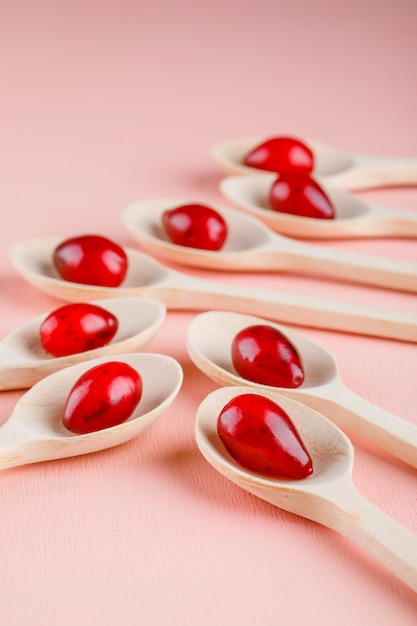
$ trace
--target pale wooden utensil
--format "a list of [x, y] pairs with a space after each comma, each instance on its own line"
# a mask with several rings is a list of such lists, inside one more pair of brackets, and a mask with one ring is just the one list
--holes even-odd
[[262, 221], [240, 211], [214, 204], [208, 205], [224, 218], [228, 228], [228, 234], [224, 245], [221, 250], [213, 251], [177, 245], [170, 241], [163, 226], [162, 217], [165, 211], [187, 204], [185, 200], [155, 199], [137, 202], [126, 207], [122, 214], [123, 223], [136, 240], [148, 251], [167, 261], [179, 263], [183, 265], [229, 271], [257, 271], [304, 273], [345, 280], [392, 289], [417, 292], [417, 263], [395, 260], [387, 258], [350, 253], [305, 243], [276, 234], [265, 226]]
[[353, 448], [347, 437], [335, 426], [322, 415], [294, 400], [272, 391], [260, 390], [255, 392], [273, 400], [285, 410], [295, 425], [312, 457], [314, 474], [304, 480], [284, 480], [267, 478], [244, 469], [228, 453], [217, 435], [217, 418], [224, 405], [234, 397], [244, 393], [255, 393], [251, 387], [242, 386], [221, 388], [208, 395], [199, 406], [196, 417], [195, 434], [198, 447], [205, 458], [214, 468], [229, 480], [256, 496], [282, 509], [324, 525], [348, 537], [382, 564], [413, 590], [417, 592], [417, 537], [404, 527], [367, 501], [355, 488], [351, 479], [354, 456]]
[[233, 365], [231, 353], [232, 340], [240, 330], [252, 325], [265, 324], [276, 328], [285, 335], [294, 346], [301, 358], [305, 375], [304, 383], [298, 388], [278, 388], [281, 394], [297, 400], [326, 415], [338, 426], [374, 443], [397, 458], [417, 468], [417, 426], [374, 405], [347, 388], [340, 378], [335, 357], [320, 344], [290, 329], [261, 318], [227, 312], [214, 311], [201, 314], [195, 317], [190, 324], [187, 331], [187, 352], [197, 367], [213, 380], [222, 385], [245, 385], [254, 389], [273, 390], [277, 388], [249, 381], [238, 375]]
[[417, 342], [417, 314], [316, 298], [220, 283], [193, 277], [166, 267], [148, 255], [126, 248], [129, 267], [125, 281], [119, 288], [100, 287], [68, 282], [59, 278], [52, 261], [53, 250], [62, 240], [58, 238], [32, 239], [17, 243], [10, 249], [10, 258], [17, 271], [31, 284], [45, 293], [66, 301], [94, 300], [99, 298], [122, 297], [146, 297], [161, 300], [168, 309], [200, 311], [214, 309], [229, 310], [268, 317], [281, 322], [408, 341]]
[[220, 183], [220, 190], [225, 197], [246, 212], [259, 219], [275, 232], [298, 238], [315, 239], [335, 239], [389, 237], [417, 238], [417, 212], [385, 207], [371, 203], [338, 189], [322, 185], [323, 191], [325, 191], [333, 205], [336, 214], [334, 219], [321, 219], [299, 216], [273, 210], [269, 201], [269, 193], [276, 176], [269, 174], [262, 175], [234, 176], [224, 178]]
[[[154, 422], [171, 404], [179, 392], [183, 378], [183, 372], [176, 360], [168, 356], [157, 354], [144, 353], [117, 355], [111, 358], [107, 357], [76, 364], [48, 376], [36, 384], [20, 398], [7, 422], [0, 429], [0, 469], [43, 461], [81, 455], [116, 446], [135, 437]], [[122, 361], [136, 369], [142, 378], [143, 386], [142, 397], [132, 416], [126, 422], [113, 427], [82, 435], [74, 435], [63, 426], [62, 419], [65, 402], [73, 385], [84, 372], [97, 365], [107, 361]]]
[[128, 298], [114, 299], [110, 298], [93, 302], [115, 315], [118, 320], [118, 329], [111, 342], [103, 347], [58, 358], [47, 354], [43, 348], [40, 339], [39, 328], [46, 315], [39, 316], [5, 336], [0, 342], [0, 391], [30, 387], [39, 380], [52, 373], [73, 364], [99, 357], [138, 351], [145, 347], [156, 334], [162, 325], [165, 318], [166, 308], [161, 301], [144, 298]]
[[[303, 143], [309, 147], [313, 153], [315, 164], [312, 174], [319, 182], [343, 189], [355, 190], [398, 185], [417, 185], [417, 158], [384, 157], [368, 155], [345, 151], [335, 148], [314, 140], [302, 139]], [[243, 165], [243, 160], [247, 153], [257, 146], [265, 141], [268, 137], [253, 137], [227, 141], [214, 145], [211, 151], [212, 157], [224, 172], [228, 174], [265, 174], [265, 171]]]

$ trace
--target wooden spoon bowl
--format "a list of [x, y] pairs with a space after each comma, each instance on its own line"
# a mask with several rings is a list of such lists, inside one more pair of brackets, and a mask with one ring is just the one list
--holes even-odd
[[[417, 159], [413, 158], [389, 157], [362, 154], [354, 152], [345, 151], [311, 139], [301, 139], [313, 152], [315, 164], [312, 175], [325, 184], [344, 189], [356, 190], [388, 186], [417, 184]], [[228, 174], [251, 174], [264, 175], [265, 171], [243, 165], [243, 159], [248, 152], [265, 141], [267, 137], [248, 137], [223, 142], [213, 146], [211, 153], [213, 158], [223, 171]]]
[[0, 342], [0, 391], [10, 389], [16, 389], [29, 387], [44, 377], [69, 365], [103, 356], [109, 356], [129, 352], [138, 351], [145, 347], [156, 334], [162, 325], [165, 318], [166, 310], [165, 306], [160, 301], [143, 298], [129, 298], [96, 300], [95, 305], [100, 306], [115, 315], [118, 321], [118, 330], [110, 343], [102, 347], [62, 357], [54, 357], [46, 353], [41, 343], [39, 331], [40, 325], [46, 315], [39, 316], [28, 323], [5, 336]]
[[[0, 429], [0, 469], [37, 462], [80, 455], [116, 446], [135, 437], [154, 422], [171, 404], [180, 390], [183, 378], [183, 372], [176, 360], [168, 356], [157, 354], [144, 353], [117, 355], [110, 359], [106, 357], [73, 365], [48, 376], [36, 384], [20, 398], [7, 422]], [[84, 372], [97, 365], [110, 360], [125, 362], [138, 371], [142, 379], [143, 387], [142, 397], [132, 416], [125, 422], [113, 427], [81, 435], [75, 435], [66, 429], [62, 422], [64, 407], [70, 391], [75, 383]]]
[[335, 209], [335, 219], [318, 219], [294, 215], [273, 210], [269, 201], [270, 188], [277, 176], [265, 173], [263, 176], [253, 175], [225, 177], [220, 184], [220, 190], [227, 199], [244, 211], [256, 217], [274, 231], [290, 237], [309, 239], [334, 239], [388, 237], [396, 237], [413, 238], [417, 237], [417, 216], [416, 212], [387, 207], [371, 203], [339, 189], [324, 185], [322, 187]]

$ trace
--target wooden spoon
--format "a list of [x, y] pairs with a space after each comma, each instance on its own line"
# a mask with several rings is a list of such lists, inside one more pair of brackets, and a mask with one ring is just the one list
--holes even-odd
[[344, 239], [351, 238], [395, 237], [412, 238], [417, 237], [417, 216], [416, 212], [385, 207], [367, 202], [362, 199], [337, 189], [321, 185], [334, 207], [337, 216], [333, 219], [319, 219], [299, 216], [273, 210], [269, 202], [269, 192], [276, 175], [259, 175], [225, 177], [220, 184], [220, 190], [226, 198], [245, 211], [258, 218], [273, 230], [282, 234], [298, 238]]
[[413, 590], [417, 592], [417, 571], [416, 567], [417, 537], [404, 527], [367, 501], [355, 488], [351, 479], [354, 455], [351, 443], [343, 433], [322, 415], [306, 406], [275, 392], [262, 390], [256, 392], [273, 400], [289, 414], [310, 453], [313, 463], [313, 474], [304, 480], [284, 480], [267, 478], [249, 471], [238, 465], [225, 449], [217, 434], [217, 418], [224, 405], [235, 396], [253, 391], [251, 387], [223, 388], [210, 393], [201, 403], [196, 415], [195, 434], [198, 447], [205, 458], [215, 469], [228, 479], [252, 494], [282, 509], [324, 525], [349, 538], [375, 558]]
[[[36, 384], [20, 398], [7, 422], [0, 429], [0, 469], [43, 461], [80, 455], [112, 447], [132, 439], [149, 426], [170, 406], [182, 385], [183, 375], [180, 365], [171, 357], [159, 354], [144, 353], [119, 355], [112, 358], [107, 357], [76, 364], [48, 376]], [[66, 429], [61, 421], [66, 400], [73, 385], [83, 373], [94, 366], [109, 360], [125, 362], [137, 370], [142, 377], [143, 387], [142, 397], [134, 413], [126, 422], [113, 427], [82, 435], [75, 435]]]
[[314, 274], [399, 290], [417, 292], [417, 263], [343, 252], [301, 242], [277, 234], [268, 229], [261, 221], [240, 211], [213, 204], [208, 205], [222, 216], [227, 223], [228, 233], [225, 244], [219, 252], [177, 245], [170, 241], [163, 226], [162, 217], [165, 211], [187, 204], [187, 201], [177, 200], [157, 199], [137, 202], [127, 207], [122, 214], [124, 224], [138, 242], [151, 253], [160, 256], [165, 260], [191, 266], [220, 270], [235, 271], [252, 271], [257, 270], [274, 272], [278, 271]]
[[187, 348], [189, 355], [198, 368], [213, 380], [222, 385], [244, 385], [257, 389], [272, 390], [277, 388], [249, 381], [239, 376], [232, 363], [231, 346], [234, 337], [242, 329], [255, 324], [267, 324], [280, 330], [296, 348], [302, 360], [305, 377], [303, 384], [297, 388], [279, 388], [280, 394], [296, 399], [312, 408], [325, 414], [338, 426], [371, 441], [401, 460], [417, 468], [417, 426], [398, 417], [374, 405], [362, 398], [346, 387], [339, 377], [338, 367], [334, 356], [321, 345], [288, 328], [269, 322], [262, 318], [226, 312], [213, 311], [201, 314], [195, 317], [190, 324], [187, 333]]
[[109, 297], [138, 297], [143, 296], [160, 300], [170, 309], [191, 310], [209, 310], [215, 308], [265, 316], [278, 321], [301, 325], [408, 341], [417, 342], [417, 314], [384, 309], [350, 303], [344, 303], [325, 299], [243, 287], [196, 278], [166, 267], [148, 255], [126, 248], [129, 267], [124, 283], [116, 289], [68, 282], [59, 278], [52, 261], [53, 250], [61, 240], [57, 238], [27, 240], [15, 244], [10, 251], [10, 258], [15, 268], [29, 283], [48, 294], [66, 301], [92, 300]]
[[[344, 151], [313, 140], [306, 140], [301, 140], [312, 150], [315, 161], [315, 165], [312, 175], [322, 183], [344, 189], [355, 190], [398, 185], [417, 185], [417, 159], [413, 158], [385, 157], [367, 155]], [[211, 153], [213, 158], [226, 174], [265, 174], [265, 171], [243, 165], [243, 159], [248, 152], [269, 138], [253, 137], [223, 142], [213, 146]]]
[[60, 369], [79, 362], [95, 358], [129, 352], [139, 351], [153, 338], [160, 328], [165, 318], [166, 310], [162, 302], [144, 298], [123, 298], [118, 300], [112, 299], [101, 300], [94, 303], [115, 315], [119, 323], [117, 332], [110, 343], [100, 348], [63, 357], [56, 358], [46, 353], [40, 341], [39, 327], [46, 315], [40, 316], [5, 336], [0, 342], [0, 391], [30, 387], [42, 378]]

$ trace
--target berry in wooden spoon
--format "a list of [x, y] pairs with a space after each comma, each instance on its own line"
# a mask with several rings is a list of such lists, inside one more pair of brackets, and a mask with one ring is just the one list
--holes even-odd
[[244, 328], [233, 338], [231, 350], [233, 364], [238, 374], [242, 377], [253, 382], [273, 386], [291, 388], [299, 387], [305, 378], [301, 360], [296, 349], [284, 334], [271, 326], [259, 324]]
[[127, 270], [128, 263], [126, 254], [122, 248], [112, 241], [99, 235], [83, 235], [65, 240], [56, 247], [53, 253], [53, 261], [58, 272], [64, 280], [77, 283], [110, 287], [118, 287], [124, 280]]
[[224, 406], [217, 420], [217, 426], [218, 434], [223, 444], [231, 456], [241, 465], [247, 469], [274, 477], [293, 479], [303, 479], [312, 474], [313, 470], [312, 460], [299, 434], [287, 413], [273, 401], [261, 395], [248, 393], [234, 397]]
[[113, 314], [99, 306], [88, 303], [76, 303], [60, 307], [48, 315], [40, 326], [40, 337], [42, 345], [46, 352], [56, 357], [61, 357], [87, 351], [107, 345], [118, 331], [118, 320]]
[[138, 372], [129, 365], [123, 362], [115, 361], [98, 365], [85, 372], [74, 385], [68, 397], [64, 411], [63, 422], [65, 427], [72, 432], [78, 434], [84, 434], [121, 424], [129, 418], [140, 401], [142, 393], [142, 379]]
[[270, 191], [269, 199], [272, 209], [276, 211], [305, 217], [323, 219], [334, 219], [335, 215], [335, 210], [329, 198], [317, 182], [309, 176], [305, 175], [280, 175], [278, 179], [272, 184]]
[[213, 209], [205, 205], [197, 204], [188, 204], [165, 211], [162, 217], [164, 227], [168, 236], [173, 243], [183, 246], [215, 251], [220, 250], [225, 241], [227, 234], [227, 226], [225, 221], [221, 215]]
[[280, 136], [271, 138], [252, 149], [244, 158], [243, 163], [247, 166], [267, 171], [276, 172], [282, 174], [286, 173], [309, 174], [312, 172], [314, 165], [314, 157], [312, 151], [302, 142], [296, 138]]

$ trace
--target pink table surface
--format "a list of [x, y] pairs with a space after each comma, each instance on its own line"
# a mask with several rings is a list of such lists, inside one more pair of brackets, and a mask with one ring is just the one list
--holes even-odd
[[[55, 309], [62, 303], [38, 292], [17, 275], [8, 259], [8, 247], [23, 238], [98, 232], [126, 245], [136, 245], [121, 223], [121, 209], [135, 199], [164, 196], [223, 202], [218, 187], [221, 174], [208, 153], [214, 143], [239, 136], [285, 133], [314, 138], [341, 148], [384, 155], [417, 156], [417, 5], [414, 0], [294, 1], [188, 2], [81, 1], [61, 2], [15, 0], [1, 3], [0, 36], [1, 91], [0, 190], [3, 221], [0, 230], [0, 337], [35, 316]], [[351, 542], [325, 528], [279, 510], [240, 490], [215, 472], [199, 453], [192, 434], [197, 405], [216, 385], [197, 370], [185, 351], [185, 333], [194, 313], [169, 313], [163, 327], [145, 351], [165, 353], [177, 358], [186, 373], [183, 388], [171, 408], [142, 436], [118, 448], [87, 456], [6, 470], [1, 475], [0, 540], [0, 620], [9, 626], [38, 625], [87, 625], [275, 626], [279, 624], [412, 626], [417, 618], [417, 596]], [[416, 345], [304, 328], [303, 332], [335, 352], [345, 385], [374, 403], [416, 424]], [[412, 531], [417, 532], [417, 473], [352, 434], [356, 457], [353, 478], [359, 492]], [[231, 283], [326, 297], [416, 312], [416, 296], [301, 276], [260, 274], [238, 275], [190, 272]], [[322, 244], [329, 248], [417, 261], [417, 241], [379, 239]], [[362, 191], [364, 199], [417, 211], [417, 188]], [[1, 421], [6, 421], [21, 391], [1, 393]]]

